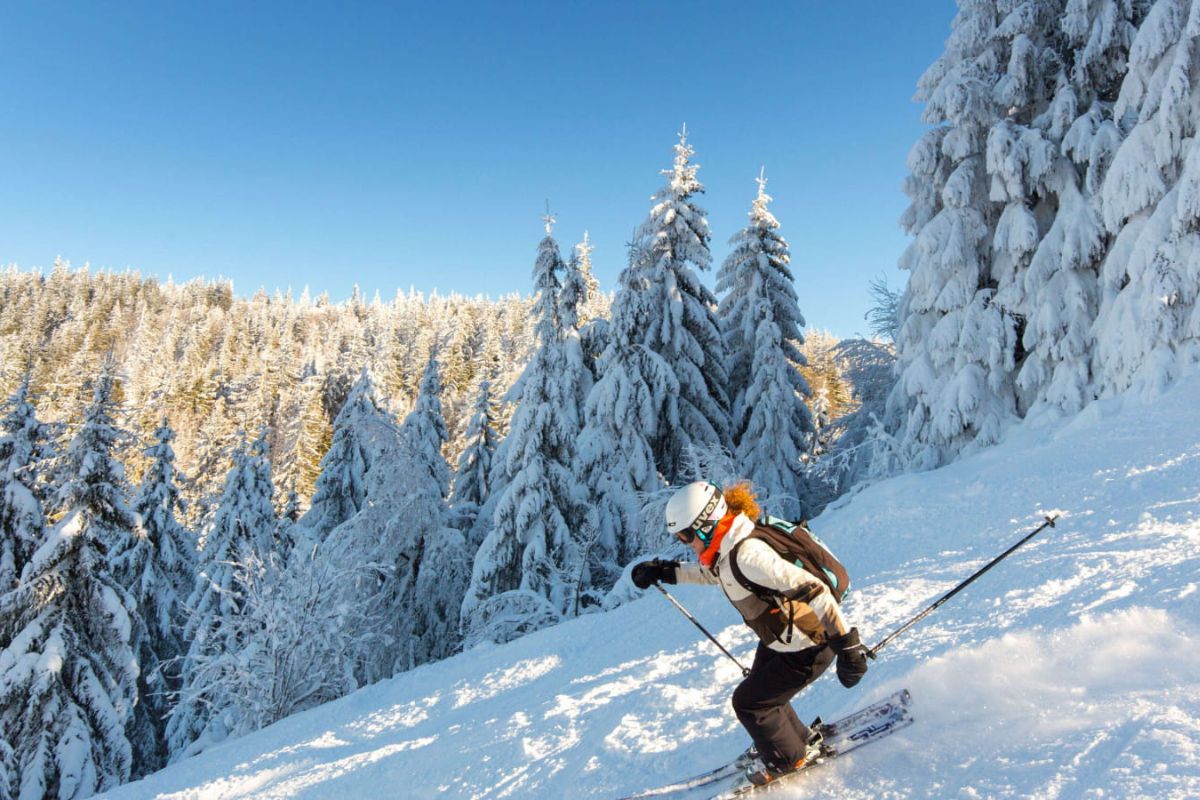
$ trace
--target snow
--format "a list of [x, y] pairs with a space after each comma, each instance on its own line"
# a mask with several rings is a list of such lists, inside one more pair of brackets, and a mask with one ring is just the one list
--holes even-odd
[[[813, 772], [771, 797], [838, 798], [1183, 798], [1200, 796], [1200, 499], [1200, 433], [1194, 423], [1200, 378], [1194, 375], [1150, 400], [1129, 396], [1100, 400], [1070, 420], [1017, 426], [1000, 444], [935, 471], [899, 476], [839, 501], [812, 524], [851, 569], [855, 585], [845, 610], [873, 644], [1055, 512], [1061, 520], [884, 650], [860, 686], [847, 692], [828, 674], [798, 698], [800, 715], [830, 718], [904, 687], [912, 689], [916, 725]], [[707, 768], [737, 753], [747, 744], [728, 704], [739, 671], [655, 592], [607, 612], [585, 615], [502, 646], [482, 646], [441, 662], [428, 664], [194, 757], [107, 795], [115, 800], [230, 798], [460, 797], [464, 798], [613, 797]], [[679, 586], [670, 590], [742, 660], [752, 657], [752, 635], [721, 595], [709, 587]]]

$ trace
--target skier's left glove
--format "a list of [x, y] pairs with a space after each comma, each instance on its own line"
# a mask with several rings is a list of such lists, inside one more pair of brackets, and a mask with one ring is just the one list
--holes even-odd
[[650, 560], [635, 565], [631, 574], [632, 582], [640, 589], [646, 589], [654, 583], [659, 582], [671, 584], [676, 584], [676, 570], [679, 565], [678, 561]]
[[836, 672], [839, 680], [845, 688], [850, 688], [856, 685], [866, 673], [868, 669], [866, 652], [867, 648], [861, 642], [859, 633], [857, 628], [851, 628], [847, 633], [835, 639], [828, 641], [837, 656]]

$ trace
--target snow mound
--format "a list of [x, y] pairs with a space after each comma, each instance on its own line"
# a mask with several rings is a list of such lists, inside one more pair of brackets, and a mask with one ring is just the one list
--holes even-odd
[[[874, 643], [1055, 512], [1060, 521], [883, 651], [860, 686], [848, 692], [826, 675], [797, 700], [801, 715], [831, 718], [904, 686], [913, 690], [916, 725], [813, 772], [771, 796], [815, 798], [1038, 797], [1192, 798], [1200, 796], [1200, 449], [1196, 418], [1200, 379], [1193, 377], [1151, 400], [1104, 400], [1062, 425], [1025, 425], [996, 447], [937, 471], [897, 478], [867, 489], [815, 521], [814, 528], [850, 567], [855, 583], [846, 611]], [[613, 797], [699, 771], [738, 753], [746, 742], [727, 702], [740, 672], [660, 597], [650, 595], [609, 612], [580, 618], [502, 646], [483, 647], [416, 669], [212, 750], [110, 793], [111, 798], [448, 798]], [[751, 659], [755, 642], [717, 591], [690, 585], [672, 590], [742, 661]]]

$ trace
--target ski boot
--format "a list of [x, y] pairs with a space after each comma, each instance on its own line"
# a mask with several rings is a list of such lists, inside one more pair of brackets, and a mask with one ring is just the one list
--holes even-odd
[[781, 777], [792, 773], [803, 768], [808, 765], [817, 761], [824, 755], [823, 744], [823, 736], [819, 727], [815, 726], [811, 729], [810, 739], [807, 744], [805, 755], [792, 764], [773, 764], [769, 765], [759, 756], [753, 745], [739, 760], [753, 752], [753, 760], [744, 767], [744, 775], [749, 782], [756, 786], [763, 786]]

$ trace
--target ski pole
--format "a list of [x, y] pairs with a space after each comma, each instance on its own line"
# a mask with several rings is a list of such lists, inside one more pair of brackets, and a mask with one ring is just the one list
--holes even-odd
[[1045, 521], [1041, 525], [951, 590], [923, 611], [887, 636], [875, 646], [866, 651], [866, 655], [874, 660], [879, 650], [922, 620], [959, 592], [1031, 539], [1047, 527], [1055, 527], [1055, 521], [1058, 515], [1044, 517]]
[[737, 665], [742, 672], [743, 676], [749, 676], [750, 670], [741, 664], [694, 616], [668, 592], [659, 584], [655, 582], [654, 586], [688, 619], [731, 660]]

